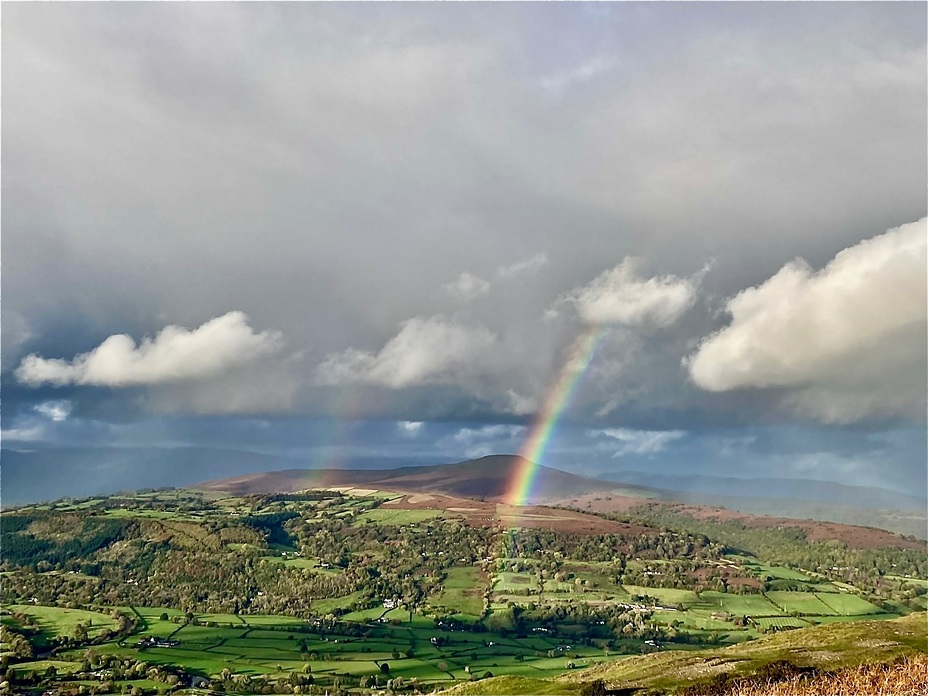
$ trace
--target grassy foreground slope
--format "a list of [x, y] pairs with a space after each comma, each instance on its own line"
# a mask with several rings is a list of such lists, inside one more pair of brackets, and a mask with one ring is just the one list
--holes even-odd
[[671, 691], [703, 682], [722, 674], [749, 675], [771, 663], [784, 660], [798, 667], [813, 667], [823, 670], [836, 670], [868, 663], [886, 662], [905, 655], [928, 654], [928, 613], [918, 612], [896, 620], [832, 624], [788, 631], [726, 648], [691, 651], [666, 651], [622, 659], [566, 674], [554, 680], [540, 680], [511, 677], [492, 678], [457, 686], [442, 693], [451, 694], [576, 694], [581, 683], [603, 680], [609, 688], [646, 688]]

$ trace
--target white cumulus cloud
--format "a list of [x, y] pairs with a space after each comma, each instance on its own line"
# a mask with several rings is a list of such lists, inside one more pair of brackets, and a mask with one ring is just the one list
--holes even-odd
[[750, 387], [777, 387], [787, 389], [787, 402], [798, 412], [828, 422], [853, 422], [867, 417], [908, 416], [925, 418], [926, 335], [928, 310], [928, 252], [925, 218], [846, 248], [817, 273], [801, 258], [789, 263], [762, 285], [744, 290], [727, 302], [730, 324], [704, 340], [686, 362], [694, 383], [707, 390], [718, 392]]
[[423, 426], [423, 422], [419, 421], [399, 421], [397, 424], [399, 430], [402, 435], [409, 437], [415, 437], [421, 430]]
[[273, 331], [256, 333], [248, 324], [247, 315], [234, 311], [211, 320], [192, 330], [168, 325], [153, 338], [145, 338], [138, 344], [127, 334], [112, 335], [91, 351], [78, 355], [72, 360], [48, 359], [32, 354], [23, 359], [15, 373], [20, 382], [31, 386], [76, 384], [117, 387], [174, 383], [213, 377], [280, 349], [282, 341], [281, 334]]
[[611, 324], [634, 325], [650, 324], [661, 327], [669, 326], [694, 304], [698, 287], [705, 270], [687, 279], [671, 275], [643, 278], [637, 273], [638, 259], [627, 256], [619, 265], [603, 273], [585, 286], [571, 291], [561, 296], [556, 304], [573, 304], [583, 319], [591, 324]]
[[61, 422], [67, 420], [73, 409], [73, 404], [67, 400], [53, 400], [42, 402], [34, 407], [35, 411], [55, 422]]
[[496, 336], [486, 328], [475, 326], [466, 326], [440, 316], [415, 317], [403, 323], [399, 332], [377, 353], [349, 349], [329, 356], [317, 369], [316, 383], [330, 385], [348, 382], [359, 382], [376, 384], [392, 388], [402, 388], [421, 384], [450, 382], [458, 371], [475, 362], [496, 342]]

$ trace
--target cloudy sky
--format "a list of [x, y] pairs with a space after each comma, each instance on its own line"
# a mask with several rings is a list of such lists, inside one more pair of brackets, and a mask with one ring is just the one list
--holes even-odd
[[920, 3], [174, 4], [23, 4], [5, 5], [2, 28], [3, 146], [2, 431], [4, 448], [218, 446], [290, 456], [308, 465], [347, 464], [359, 458], [437, 462], [518, 450], [578, 341], [594, 327], [600, 337], [544, 462], [587, 474], [638, 469], [731, 475], [798, 476], [924, 490], [926, 483], [926, 196], [927, 182], [926, 6]]

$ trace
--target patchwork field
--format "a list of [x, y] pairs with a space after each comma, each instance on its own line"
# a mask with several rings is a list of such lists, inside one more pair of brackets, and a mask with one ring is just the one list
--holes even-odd
[[[437, 630], [430, 619], [402, 611], [390, 610], [391, 626], [370, 622], [371, 616], [383, 614], [382, 610], [354, 616], [357, 625], [365, 627], [363, 634], [314, 629], [303, 621], [281, 617], [196, 614], [194, 624], [176, 624], [170, 618], [182, 616], [177, 610], [154, 608], [131, 609], [143, 621], [134, 637], [123, 644], [113, 642], [96, 648], [102, 654], [139, 656], [151, 665], [182, 665], [187, 669], [213, 675], [225, 669], [241, 675], [279, 675], [293, 672], [320, 675], [361, 677], [385, 674], [384, 662], [389, 663], [389, 676], [420, 680], [469, 679], [473, 671], [554, 676], [563, 672], [568, 661], [579, 667], [610, 659], [603, 650], [582, 645], [570, 646], [570, 651], [556, 641], [537, 637], [516, 640], [493, 632], [472, 633]], [[64, 635], [80, 620], [102, 622], [104, 615], [49, 607], [14, 607], [30, 610], [48, 626], [49, 636]], [[62, 674], [77, 671], [83, 651], [63, 652], [60, 660], [22, 663], [16, 669], [45, 669], [52, 663]], [[170, 647], [135, 647], [139, 639], [152, 635], [178, 642]], [[472, 579], [463, 573], [449, 579], [448, 593], [468, 591]]]
[[[752, 555], [723, 556], [723, 549], [743, 547], [667, 526], [638, 526], [639, 517], [624, 521], [544, 506], [515, 506], [421, 491], [390, 492], [344, 486], [336, 490], [306, 489], [264, 496], [170, 492], [72, 502], [69, 510], [31, 509], [4, 515], [3, 598], [16, 615], [3, 613], [5, 655], [14, 657], [13, 683], [58, 687], [81, 681], [98, 684], [109, 664], [124, 672], [116, 690], [164, 691], [166, 685], [206, 678], [212, 690], [247, 691], [250, 678], [276, 690], [299, 687], [367, 689], [392, 687], [411, 692], [442, 682], [488, 679], [490, 675], [548, 679], [643, 653], [691, 652], [704, 647], [750, 643], [769, 633], [787, 632], [814, 624], [841, 627], [863, 618], [887, 620], [912, 611], [926, 587], [903, 576], [922, 573], [923, 560], [911, 552], [882, 550], [902, 575], [888, 579], [858, 573], [850, 550], [833, 560], [833, 546], [820, 551], [826, 562], [807, 563], [806, 544], [777, 538], [778, 530], [765, 529], [752, 538], [795, 544], [769, 564]], [[836, 560], [848, 573], [831, 573]], [[541, 694], [551, 683], [533, 682]], [[34, 651], [22, 651], [25, 635]], [[25, 674], [43, 669], [50, 677]]]
[[[450, 687], [445, 693], [449, 696], [508, 694], [576, 694], [583, 684], [602, 679], [606, 688], [633, 688], [663, 690], [695, 685], [714, 675], [727, 674], [735, 675], [750, 674], [775, 661], [786, 659], [797, 666], [831, 670], [877, 662], [887, 662], [907, 655], [923, 665], [925, 661], [925, 646], [928, 642], [928, 617], [921, 613], [895, 621], [887, 621], [830, 625], [785, 632], [722, 649], [659, 652], [600, 664], [584, 671], [568, 671], [554, 680], [533, 679], [516, 676], [503, 677]], [[893, 693], [920, 694], [928, 683], [928, 676], [923, 669], [910, 681], [912, 687], [899, 693], [890, 688], [868, 693]], [[822, 691], [812, 692], [781, 691], [776, 693], [835, 693], [828, 690], [828, 680], [820, 680]], [[747, 693], [770, 693], [770, 686]], [[859, 690], [841, 693], [867, 693]]]

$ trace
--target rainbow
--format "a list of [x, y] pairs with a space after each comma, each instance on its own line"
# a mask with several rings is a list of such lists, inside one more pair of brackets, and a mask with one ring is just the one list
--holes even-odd
[[557, 422], [571, 400], [576, 388], [591, 362], [597, 346], [605, 333], [605, 325], [592, 325], [575, 341], [569, 357], [562, 368], [533, 424], [529, 434], [519, 453], [522, 458], [514, 473], [509, 485], [506, 500], [510, 505], [524, 505], [529, 498], [535, 478]]

